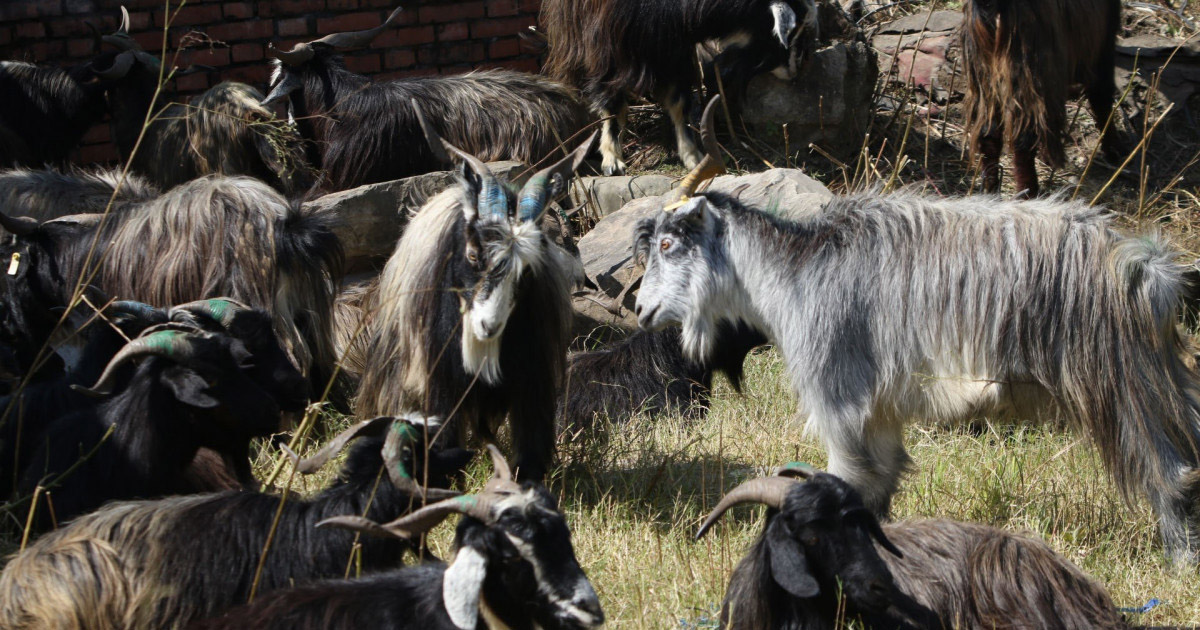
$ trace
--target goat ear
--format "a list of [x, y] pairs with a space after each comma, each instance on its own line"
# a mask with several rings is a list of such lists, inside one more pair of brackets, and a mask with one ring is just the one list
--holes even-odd
[[766, 538], [768, 546], [771, 574], [776, 583], [793, 596], [800, 598], [814, 598], [819, 592], [819, 585], [809, 569], [804, 549], [789, 531], [781, 517], [775, 517], [768, 527]]
[[164, 371], [160, 377], [160, 382], [170, 390], [178, 401], [197, 408], [210, 409], [219, 406], [219, 401], [207, 393], [208, 385], [202, 377], [188, 369], [181, 366], [174, 366]]
[[703, 228], [708, 222], [709, 209], [707, 200], [703, 197], [693, 197], [684, 203], [674, 214], [677, 219], [698, 228]]
[[487, 559], [480, 551], [467, 544], [459, 549], [454, 560], [444, 573], [442, 588], [443, 601], [447, 612], [454, 625], [462, 630], [474, 630], [478, 622], [480, 601], [483, 582], [486, 576]]
[[482, 177], [464, 162], [456, 166], [456, 177], [461, 183], [465, 192], [464, 215], [468, 222], [474, 221], [479, 215], [478, 200], [483, 184]]

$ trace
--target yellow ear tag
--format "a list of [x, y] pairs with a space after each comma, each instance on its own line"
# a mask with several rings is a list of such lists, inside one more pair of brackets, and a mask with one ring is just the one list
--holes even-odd
[[685, 197], [674, 203], [668, 205], [663, 208], [664, 211], [669, 212], [673, 212], [687, 204], [690, 200], [690, 197]]
[[8, 276], [15, 276], [19, 269], [20, 264], [21, 256], [19, 252], [13, 252], [7, 272]]

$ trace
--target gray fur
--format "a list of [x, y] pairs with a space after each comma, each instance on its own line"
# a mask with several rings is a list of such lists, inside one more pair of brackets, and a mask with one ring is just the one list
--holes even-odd
[[[70, 215], [103, 213], [112, 198], [114, 211], [129, 204], [149, 200], [159, 195], [159, 190], [148, 181], [132, 173], [128, 174], [122, 183], [121, 170], [100, 168], [88, 169], [70, 167], [64, 170], [46, 169], [38, 170], [19, 168], [0, 171], [0, 213], [12, 216], [28, 216], [44, 221]], [[119, 189], [117, 196], [113, 200], [113, 193]]]
[[1175, 324], [1184, 268], [1175, 261], [1179, 254], [1157, 235], [1131, 236], [1115, 231], [1105, 210], [1059, 201], [1007, 202], [991, 197], [944, 200], [905, 194], [836, 199], [820, 214], [791, 224], [743, 206], [724, 195], [695, 198], [673, 214], [662, 213], [638, 226], [638, 251], [648, 265], [636, 306], [641, 326], [651, 330], [682, 323], [683, 347], [690, 356], [707, 355], [718, 322], [743, 320], [769, 337], [783, 354], [809, 428], [825, 442], [832, 470], [862, 492], [870, 508], [883, 515], [909, 461], [903, 442], [903, 427], [911, 418], [952, 423], [983, 413], [1005, 412], [1026, 417], [1058, 413], [1095, 444], [1127, 501], [1144, 494], [1158, 515], [1167, 552], [1173, 559], [1195, 561], [1200, 550], [1200, 519], [1193, 508], [1200, 495], [1187, 481], [1200, 463], [1200, 384], [1181, 359], [1184, 348]]

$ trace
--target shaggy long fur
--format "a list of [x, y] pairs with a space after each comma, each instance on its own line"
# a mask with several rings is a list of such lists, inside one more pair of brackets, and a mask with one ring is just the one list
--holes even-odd
[[603, 416], [621, 422], [636, 413], [654, 416], [670, 411], [705, 414], [714, 373], [724, 373], [736, 391], [740, 391], [743, 363], [746, 354], [755, 347], [766, 342], [765, 336], [744, 327], [723, 326], [715, 355], [696, 363], [684, 357], [677, 328], [654, 332], [636, 332], [628, 338], [603, 349], [573, 354], [569, 358], [566, 384], [560, 404], [560, 420], [570, 430], [585, 429]]
[[[962, 33], [967, 83], [965, 107], [967, 134], [972, 155], [984, 157], [984, 191], [996, 192], [1000, 182], [998, 161], [1002, 143], [1014, 148], [1018, 189], [1028, 189], [1033, 196], [1039, 191], [1033, 164], [1033, 154], [1040, 152], [1041, 158], [1053, 168], [1061, 168], [1065, 162], [1063, 137], [1067, 130], [1066, 103], [1075, 84], [1083, 86], [1099, 127], [1106, 125], [1112, 108], [1116, 35], [1120, 27], [1120, 0], [974, 0], [964, 3], [965, 23]], [[1109, 151], [1107, 136], [1102, 142]]]
[[543, 72], [555, 80], [578, 87], [587, 103], [602, 117], [617, 115], [616, 125], [606, 122], [601, 144], [606, 174], [619, 174], [625, 167], [620, 161], [620, 132], [624, 127], [628, 100], [632, 97], [652, 98], [668, 112], [675, 126], [680, 157], [690, 169], [702, 157], [688, 133], [684, 114], [690, 109], [691, 93], [698, 83], [696, 45], [712, 39], [728, 39], [728, 47], [717, 59], [728, 89], [739, 94], [754, 75], [783, 66], [795, 74], [799, 40], [812, 38], [811, 26], [815, 23], [815, 6], [810, 0], [789, 0], [784, 3], [792, 9], [798, 21], [786, 47], [772, 32], [775, 26], [768, 0], [544, 0], [539, 17], [550, 44]]
[[[861, 522], [841, 519], [838, 511], [849, 512], [853, 505], [827, 496], [824, 503], [793, 517], [791, 554], [798, 555], [821, 589], [814, 597], [799, 598], [781, 588], [772, 570], [780, 560], [773, 555], [790, 551], [770, 539], [791, 509], [786, 502], [782, 512], [771, 510], [762, 534], [733, 571], [722, 607], [722, 627], [726, 630], [834, 630], [858, 619], [867, 630], [924, 628], [928, 629], [1051, 630], [1122, 630], [1129, 629], [1105, 588], [1038, 539], [987, 526], [939, 519], [907, 521], [882, 525], [885, 536], [904, 556], [898, 558], [866, 536], [845, 535]], [[882, 594], [888, 605], [883, 611], [873, 600]], [[882, 575], [852, 564], [869, 564]], [[821, 547], [832, 545], [833, 558]], [[803, 541], [816, 537], [816, 548]], [[846, 549], [843, 544], [866, 547]], [[861, 562], [864, 555], [875, 562]]]
[[[20, 238], [13, 248], [25, 251], [40, 277], [36, 283], [44, 308], [64, 305], [81, 272], [96, 230], [101, 232], [93, 264], [100, 264], [95, 282], [106, 294], [159, 306], [168, 306], [211, 297], [229, 297], [273, 314], [276, 332], [300, 368], [306, 371], [316, 387], [323, 389], [335, 359], [332, 344], [332, 303], [342, 261], [341, 247], [328, 225], [328, 217], [302, 210], [260, 181], [245, 177], [207, 176], [178, 187], [160, 197], [111, 216], [101, 224], [46, 223], [32, 235]], [[20, 329], [26, 323], [20, 320], [12, 325]], [[44, 256], [53, 260], [36, 264]], [[24, 321], [39, 317], [33, 312]], [[34, 325], [23, 329], [34, 332]]]
[[[132, 167], [165, 190], [207, 174], [248, 175], [261, 180], [290, 197], [298, 196], [312, 185], [315, 175], [306, 161], [298, 132], [262, 105], [263, 95], [256, 89], [243, 83], [222, 82], [183, 105], [169, 90], [154, 100], [159, 70], [137, 61], [125, 77], [115, 81], [109, 91], [112, 114], [112, 134], [122, 158], [127, 160], [132, 156]], [[153, 102], [155, 115], [139, 147], [137, 142]]]
[[476, 272], [465, 258], [466, 243], [477, 228], [464, 219], [464, 204], [474, 204], [459, 185], [432, 198], [411, 220], [384, 270], [370, 308], [369, 353], [357, 400], [357, 411], [360, 416], [397, 415], [414, 411], [446, 419], [462, 441], [468, 428], [485, 441], [507, 416], [511, 421], [518, 468], [537, 479], [553, 458], [556, 396], [563, 377], [572, 316], [569, 293], [578, 263], [546, 238], [536, 226], [501, 223], [485, 227], [491, 234], [479, 237], [490, 249], [480, 253], [507, 271], [513, 265], [525, 266], [516, 287], [515, 304], [501, 337], [481, 342], [469, 330], [464, 306], [471, 304]]
[[[13, 630], [45, 630], [61, 628], [117, 628], [153, 630], [180, 627], [247, 601], [260, 558], [281, 500], [278, 496], [246, 491], [113, 504], [43, 537], [13, 559], [0, 577], [0, 625]], [[324, 578], [341, 577], [356, 567], [367, 573], [400, 566], [405, 551], [414, 548], [415, 541], [361, 537], [341, 529], [315, 529], [314, 524], [328, 517], [356, 514], [380, 521], [393, 519], [420, 505], [417, 499], [395, 488], [381, 472], [382, 437], [357, 439], [337, 482], [309, 500], [290, 497], [285, 503], [257, 589], [258, 595]], [[351, 562], [356, 540], [361, 544], [361, 564]], [[121, 623], [103, 624], [101, 620], [119, 619]]]
[[100, 168], [86, 169], [70, 167], [63, 170], [46, 169], [36, 170], [22, 168], [0, 171], [0, 213], [12, 216], [30, 216], [42, 221], [70, 215], [103, 213], [112, 200], [112, 210], [118, 211], [132, 204], [152, 199], [161, 193], [158, 189], [140, 176], [130, 173], [122, 180], [121, 170]]
[[21, 165], [39, 168], [47, 164], [65, 164], [70, 152], [77, 146], [88, 129], [102, 117], [104, 112], [103, 86], [94, 82], [90, 63], [66, 70], [12, 61], [0, 61], [0, 93], [6, 96], [0, 100], [0, 169]]
[[814, 217], [791, 223], [743, 206], [728, 196], [714, 194], [693, 199], [685, 208], [644, 221], [638, 228], [638, 251], [649, 260], [636, 308], [643, 328], [683, 322], [683, 345], [688, 356], [702, 356], [711, 348], [719, 321], [745, 321], [780, 347], [810, 428], [826, 443], [831, 470], [861, 490], [874, 511], [884, 515], [908, 460], [901, 430], [910, 417], [948, 423], [983, 413], [1007, 412], [1026, 417], [1056, 412], [1093, 441], [1127, 501], [1144, 495], [1158, 514], [1167, 551], [1178, 560], [1200, 553], [1200, 521], [1187, 511], [1200, 499], [1184, 482], [1200, 466], [1200, 382], [1181, 360], [1185, 348], [1176, 327], [1183, 270], [1177, 254], [1157, 235], [1129, 236], [1115, 231], [1105, 210], [1060, 201], [1004, 202], [993, 198], [940, 200], [908, 195], [837, 198]]
[[316, 46], [314, 58], [298, 68], [277, 64], [271, 85], [276, 85], [293, 75], [303, 86], [290, 94], [289, 113], [295, 118], [304, 137], [312, 142], [309, 159], [321, 166], [324, 177], [322, 188], [338, 190], [445, 169], [429, 150], [411, 104], [415, 98], [441, 138], [485, 161], [512, 159], [531, 165], [553, 154], [590, 120], [573, 90], [548, 79], [524, 73], [498, 70], [478, 71], [459, 76], [423, 77], [375, 83], [346, 69], [340, 54], [324, 46]]

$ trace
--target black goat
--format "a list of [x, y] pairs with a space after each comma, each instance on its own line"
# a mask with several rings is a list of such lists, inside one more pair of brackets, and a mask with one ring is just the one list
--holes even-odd
[[252, 358], [244, 343], [225, 335], [204, 332], [189, 326], [169, 323], [149, 328], [114, 356], [94, 386], [79, 390], [100, 399], [46, 424], [43, 443], [32, 449], [17, 478], [18, 497], [34, 496], [38, 487], [54, 492], [45, 506], [38, 505], [35, 527], [40, 530], [96, 508], [107, 500], [152, 497], [175, 493], [187, 485], [183, 474], [202, 446], [221, 452], [242, 453], [247, 436], [266, 436], [278, 430], [282, 411], [274, 396], [251, 378], [245, 370]]
[[[0, 256], [10, 261], [9, 273], [0, 278], [6, 292], [2, 317], [21, 364], [28, 367], [58, 318], [47, 316], [52, 309], [67, 305], [76, 283], [83, 275], [106, 293], [163, 307], [199, 299], [226, 296], [272, 314], [275, 332], [300, 369], [307, 372], [317, 391], [322, 391], [334, 363], [332, 347], [332, 305], [336, 283], [341, 274], [342, 250], [324, 215], [303, 210], [263, 183], [247, 177], [208, 176], [177, 187], [153, 200], [135, 204], [102, 220], [96, 215], [85, 215], [43, 222], [0, 215], [0, 225], [17, 237], [0, 247]], [[84, 268], [94, 240], [97, 244], [89, 265]]]
[[[174, 101], [178, 98], [170, 89], [156, 95], [160, 74], [160, 60], [144, 51], [128, 34], [128, 12], [122, 7], [123, 20], [117, 32], [101, 39], [119, 49], [113, 69], [106, 73], [108, 100], [112, 115], [112, 134], [122, 158], [131, 161], [131, 167], [165, 190], [207, 174], [248, 175], [257, 178], [290, 197], [298, 196], [312, 185], [315, 175], [305, 160], [300, 138], [294, 128], [261, 105], [263, 95], [250, 85], [233, 82], [220, 83], [185, 104]], [[147, 118], [153, 109], [153, 116], [138, 146]], [[191, 69], [174, 73], [179, 76]]]
[[494, 70], [474, 72], [460, 76], [414, 78], [377, 83], [347, 70], [338, 51], [364, 46], [398, 17], [398, 7], [382, 26], [359, 32], [333, 34], [311, 42], [298, 44], [290, 51], [271, 50], [277, 62], [266, 104], [287, 98], [290, 118], [296, 120], [304, 137], [310, 141], [309, 160], [323, 171], [325, 189], [338, 190], [440, 170], [442, 162], [429, 150], [411, 102], [420, 102], [425, 111], [435, 115], [431, 122], [440, 136], [486, 161], [514, 159], [531, 165], [556, 151], [588, 121], [587, 111], [570, 88], [544, 78], [519, 72]]
[[[176, 628], [248, 601], [253, 591], [257, 595], [319, 579], [345, 576], [352, 566], [367, 573], [401, 566], [405, 550], [417, 550], [417, 538], [363, 539], [340, 529], [313, 528], [322, 519], [354, 513], [373, 519], [390, 519], [408, 512], [425, 499], [448, 496], [449, 491], [421, 488], [408, 475], [399, 487], [380, 475], [382, 467], [413, 470], [433, 484], [444, 484], [470, 457], [469, 451], [425, 452], [422, 447], [424, 435], [400, 419], [377, 418], [352, 427], [298, 467], [313, 472], [352, 440], [356, 440], [337, 481], [311, 499], [281, 498], [276, 495], [245, 491], [112, 504], [42, 538], [13, 559], [0, 578], [0, 625], [12, 629], [63, 627], [64, 620], [87, 620], [81, 627], [141, 629]], [[383, 434], [395, 423], [406, 439], [389, 457], [382, 456]], [[269, 538], [271, 544], [254, 587], [258, 564]], [[123, 620], [115, 626], [104, 622], [113, 619]], [[67, 566], [89, 568], [75, 572]], [[278, 526], [271, 530], [278, 511]]]
[[63, 165], [89, 128], [100, 120], [105, 112], [104, 78], [111, 70], [112, 59], [98, 59], [66, 70], [14, 61], [0, 61], [0, 109], [0, 167], [27, 166], [40, 168], [47, 164]]
[[749, 480], [727, 494], [705, 521], [696, 537], [702, 536], [726, 510], [741, 503], [764, 503], [770, 508], [763, 533], [733, 572], [721, 612], [721, 628], [744, 630], [841, 628], [846, 621], [859, 620], [864, 628], [982, 628], [1008, 630], [1036, 628], [1124, 630], [1128, 628], [1104, 588], [1040, 541], [986, 526], [942, 520], [900, 522], [880, 526], [854, 489], [837, 477], [792, 464], [771, 477]]
[[568, 362], [566, 387], [560, 405], [560, 418], [569, 430], [586, 429], [600, 416], [622, 421], [637, 413], [655, 416], [670, 411], [705, 414], [714, 373], [724, 373], [739, 393], [745, 356], [754, 348], [767, 342], [765, 337], [743, 325], [734, 326], [722, 321], [712, 355], [698, 364], [683, 356], [679, 330], [671, 328], [653, 332], [639, 331], [607, 348], [570, 355]]
[[565, 191], [567, 182], [593, 143], [596, 134], [564, 159], [533, 176], [518, 193], [497, 180], [480, 160], [440, 139], [414, 105], [434, 152], [447, 161], [452, 153], [465, 162], [459, 171], [459, 184], [435, 196], [412, 218], [382, 274], [367, 311], [372, 314], [364, 348], [370, 348], [357, 399], [357, 412], [364, 416], [418, 413], [429, 417], [453, 418], [454, 426], [444, 432], [446, 444], [459, 444], [469, 427], [486, 442], [506, 416], [510, 420], [519, 473], [527, 479], [541, 479], [553, 459], [556, 399], [563, 376], [571, 323], [570, 289], [579, 274], [579, 263], [544, 235], [541, 219], [550, 200]]
[[543, 71], [552, 78], [577, 87], [594, 111], [605, 118], [600, 141], [605, 175], [624, 173], [620, 135], [626, 124], [628, 101], [632, 96], [652, 98], [666, 110], [674, 124], [679, 156], [687, 168], [694, 168], [703, 157], [687, 127], [686, 116], [698, 79], [696, 45], [711, 40], [721, 40], [722, 53], [714, 60], [734, 104], [752, 77], [772, 69], [789, 78], [797, 73], [801, 54], [816, 40], [817, 15], [814, 0], [578, 0], [545, 0], [541, 6], [541, 22], [549, 39], [549, 53]]
[[138, 203], [145, 202], [159, 196], [161, 192], [146, 180], [130, 172], [123, 180], [121, 170], [97, 168], [89, 170], [70, 167], [62, 170], [47, 169], [35, 170], [20, 168], [0, 171], [0, 213], [12, 216], [27, 216], [44, 221], [71, 215], [103, 213], [112, 201], [112, 210], [117, 211]]
[[494, 446], [488, 445], [497, 471], [482, 493], [438, 502], [385, 525], [356, 516], [329, 519], [321, 525], [344, 527], [373, 536], [405, 539], [424, 533], [454, 513], [462, 514], [455, 536], [456, 555], [450, 564], [432, 563], [357, 580], [330, 581], [275, 592], [217, 618], [191, 626], [194, 630], [243, 629], [369, 629], [474, 630], [481, 627], [522, 629], [571, 630], [600, 627], [605, 618], [594, 589], [575, 558], [567, 525], [552, 495], [539, 485], [515, 482], [506, 462]]

